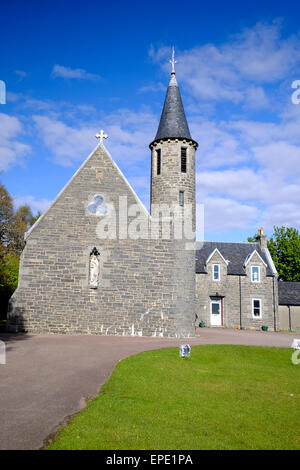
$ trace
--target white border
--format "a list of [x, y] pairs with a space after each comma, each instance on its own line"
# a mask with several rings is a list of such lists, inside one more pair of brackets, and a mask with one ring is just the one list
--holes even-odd
[[215, 248], [208, 258], [207, 257], [206, 264], [207, 264], [215, 253], [218, 252], [219, 254], [226, 264], [227, 265], [228, 265], [228, 261], [225, 260], [225, 259], [218, 249], [219, 248]]
[[263, 264], [267, 267], [267, 265], [260, 255], [259, 254], [256, 249], [251, 253], [252, 254], [248, 257], [247, 257], [244, 263], [244, 267], [246, 267], [249, 262], [255, 253], [256, 253], [261, 260]]

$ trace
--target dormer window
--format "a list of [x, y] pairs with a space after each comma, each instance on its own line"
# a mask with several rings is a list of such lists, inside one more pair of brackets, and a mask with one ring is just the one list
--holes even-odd
[[251, 266], [251, 282], [260, 282], [260, 266]]
[[213, 264], [213, 280], [216, 281], [220, 281], [220, 265], [218, 264]]

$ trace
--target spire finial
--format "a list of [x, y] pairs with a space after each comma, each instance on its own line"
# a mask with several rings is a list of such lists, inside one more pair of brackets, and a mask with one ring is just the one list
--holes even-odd
[[175, 74], [175, 63], [176, 65], [177, 61], [175, 61], [175, 52], [174, 47], [173, 45], [172, 52], [172, 60], [170, 60], [170, 62], [172, 65], [172, 70], [171, 74]]

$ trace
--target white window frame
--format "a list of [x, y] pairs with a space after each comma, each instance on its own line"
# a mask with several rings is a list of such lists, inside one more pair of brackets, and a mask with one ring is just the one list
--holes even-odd
[[[220, 264], [216, 263], [215, 263], [213, 264], [212, 265], [212, 277], [213, 281], [220, 281]], [[219, 278], [215, 279], [214, 274], [215, 274], [214, 267], [217, 266], [218, 266], [218, 277]]]
[[[252, 298], [252, 317], [255, 319], [261, 319], [262, 317], [262, 302], [260, 298]], [[261, 315], [257, 316], [254, 314], [254, 303], [255, 301], [259, 301], [260, 314]]]
[[[261, 270], [259, 265], [252, 265], [251, 268], [251, 282], [256, 283], [262, 282], [261, 281]], [[253, 268], [258, 268], [258, 280], [254, 280], [253, 277]]]

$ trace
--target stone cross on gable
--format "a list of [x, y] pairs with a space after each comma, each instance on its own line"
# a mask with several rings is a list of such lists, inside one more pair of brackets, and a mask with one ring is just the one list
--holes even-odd
[[103, 132], [105, 131], [101, 130], [100, 129], [100, 133], [97, 133], [95, 137], [98, 139], [99, 137], [100, 141], [100, 145], [101, 144], [103, 143], [103, 139], [107, 139], [108, 137], [108, 135]]

